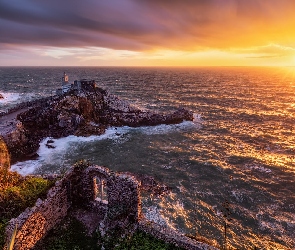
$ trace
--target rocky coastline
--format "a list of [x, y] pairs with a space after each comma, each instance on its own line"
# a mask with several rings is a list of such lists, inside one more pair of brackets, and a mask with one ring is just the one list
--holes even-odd
[[[126, 101], [122, 100], [103, 89], [95, 86], [90, 86], [79, 90], [71, 90], [62, 95], [53, 97], [36, 103], [30, 107], [17, 112], [16, 118], [9, 125], [9, 129], [2, 129], [1, 135], [6, 143], [11, 156], [11, 163], [22, 160], [34, 157], [39, 147], [39, 143], [46, 137], [59, 138], [71, 135], [83, 136], [100, 135], [104, 133], [106, 128], [113, 126], [128, 126], [132, 127], [145, 126], [152, 126], [162, 124], [174, 124], [179, 123], [185, 120], [193, 120], [193, 112], [182, 109], [170, 114], [160, 114], [141, 110], [131, 105]], [[5, 121], [5, 115], [0, 118]]]

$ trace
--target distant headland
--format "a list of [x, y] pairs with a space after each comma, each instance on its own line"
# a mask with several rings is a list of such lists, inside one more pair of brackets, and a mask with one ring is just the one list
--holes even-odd
[[56, 90], [56, 95], [31, 102], [19, 104], [17, 107], [5, 113], [1, 114], [1, 130], [0, 134], [6, 143], [11, 155], [12, 162], [14, 162], [36, 156], [36, 152], [42, 139], [48, 137], [59, 138], [71, 135], [83, 136], [100, 135], [104, 133], [106, 128], [113, 126], [128, 126], [132, 127], [145, 126], [152, 126], [162, 124], [174, 124], [179, 123], [185, 120], [193, 121], [193, 113], [185, 109], [181, 109], [169, 114], [161, 114], [147, 111], [143, 111], [131, 105], [127, 101], [119, 99], [118, 97], [99, 87], [95, 81], [83, 79], [70, 84], [68, 80], [68, 76], [64, 73], [62, 80], [62, 88]]

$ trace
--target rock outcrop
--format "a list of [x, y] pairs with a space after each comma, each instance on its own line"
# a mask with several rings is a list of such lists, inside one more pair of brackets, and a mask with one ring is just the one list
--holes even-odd
[[4, 99], [3, 95], [0, 93], [0, 99]]
[[3, 169], [9, 169], [10, 167], [10, 158], [8, 150], [6, 145], [2, 138], [0, 136], [0, 172], [2, 168]]
[[137, 108], [131, 106], [128, 102], [121, 100], [117, 97], [100, 88], [94, 88], [77, 92], [73, 90], [62, 96], [56, 96], [50, 100], [47, 100], [46, 105], [36, 105], [17, 116], [17, 125], [13, 131], [3, 136], [7, 144], [12, 157], [13, 162], [28, 156], [34, 155], [39, 146], [40, 141], [46, 137], [60, 138], [70, 135], [86, 136], [103, 134], [106, 128], [110, 126], [129, 126], [133, 127], [163, 124], [173, 124], [182, 122], [184, 120], [193, 120], [193, 116], [192, 112], [182, 109], [167, 115], [143, 111]]

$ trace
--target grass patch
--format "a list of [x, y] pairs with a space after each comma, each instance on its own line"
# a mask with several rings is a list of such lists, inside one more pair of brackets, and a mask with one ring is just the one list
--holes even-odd
[[0, 199], [0, 203], [1, 211], [0, 215], [2, 220], [5, 219], [10, 219], [16, 217], [28, 207], [32, 207], [35, 203], [38, 198], [44, 199], [46, 196], [48, 190], [54, 183], [45, 179], [37, 177], [27, 177], [29, 178], [17, 177], [16, 176], [13, 178], [20, 178], [11, 185], [7, 186], [1, 190]]

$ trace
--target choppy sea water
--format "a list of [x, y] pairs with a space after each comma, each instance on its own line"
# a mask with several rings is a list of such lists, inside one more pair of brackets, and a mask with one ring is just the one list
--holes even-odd
[[173, 111], [182, 106], [193, 111], [195, 118], [193, 122], [185, 122], [175, 125], [161, 125], [153, 127], [129, 128], [131, 127], [110, 128], [102, 136], [80, 137], [71, 136], [55, 140], [56, 149], [48, 149], [42, 141], [37, 160], [17, 163], [11, 167], [23, 174], [32, 173], [48, 173], [62, 171], [79, 159], [87, 159], [96, 164], [103, 165], [115, 171], [127, 171], [151, 175], [158, 181], [171, 187], [171, 193], [163, 197], [143, 196], [143, 208], [147, 217], [160, 223], [169, 225], [184, 233], [206, 237], [219, 246], [224, 246], [224, 214], [227, 213], [227, 246], [239, 249], [295, 249], [295, 116], [295, 68], [194, 68], [190, 69], [172, 68], [47, 68], [0, 68], [0, 92], [5, 96], [4, 100], [0, 100], [0, 110], [9, 108], [19, 102], [52, 95], [55, 89], [59, 87], [62, 74], [66, 71], [71, 81], [82, 78], [95, 79], [99, 85], [140, 108], [160, 112]]

